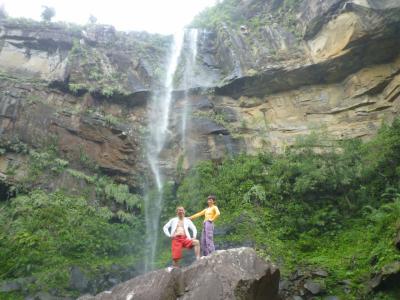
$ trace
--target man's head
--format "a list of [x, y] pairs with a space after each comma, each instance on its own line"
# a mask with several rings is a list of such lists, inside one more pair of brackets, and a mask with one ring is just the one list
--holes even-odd
[[207, 197], [207, 201], [208, 205], [214, 205], [216, 202], [216, 196], [214, 195], [210, 195]]
[[185, 210], [183, 206], [178, 206], [176, 209], [176, 213], [178, 217], [183, 218], [185, 215]]

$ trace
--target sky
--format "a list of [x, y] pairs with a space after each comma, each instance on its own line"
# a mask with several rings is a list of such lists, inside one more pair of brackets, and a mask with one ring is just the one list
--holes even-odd
[[4, 5], [6, 12], [12, 17], [25, 17], [40, 20], [43, 5], [54, 7], [56, 11], [56, 14], [52, 21], [63, 21], [81, 24], [87, 23], [90, 15], [96, 16], [98, 23], [113, 25], [117, 30], [130, 31], [130, 30], [139, 31], [143, 30], [154, 33], [170, 34], [175, 32], [182, 28], [190, 22], [194, 16], [206, 7], [212, 6], [217, 0], [127, 0], [113, 0], [109, 1], [95, 0], [6, 0], [0, 0], [0, 6]]

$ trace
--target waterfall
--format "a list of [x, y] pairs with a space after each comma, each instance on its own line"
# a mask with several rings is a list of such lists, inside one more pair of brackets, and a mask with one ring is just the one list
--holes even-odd
[[149, 186], [145, 198], [146, 241], [148, 248], [146, 252], [145, 267], [145, 272], [153, 268], [159, 231], [160, 233], [159, 220], [163, 205], [163, 189], [164, 179], [162, 167], [160, 163], [161, 156], [165, 143], [169, 136], [169, 118], [172, 96], [174, 75], [177, 68], [183, 42], [183, 30], [174, 35], [169, 58], [167, 68], [164, 84], [160, 92], [154, 94], [148, 111], [149, 123], [149, 136], [146, 144], [147, 158], [154, 180], [156, 191], [150, 192]]
[[194, 81], [196, 61], [197, 53], [198, 33], [198, 29], [189, 29], [187, 36], [188, 38], [189, 52], [186, 58], [184, 77], [183, 84], [184, 92], [184, 99], [182, 115], [181, 120], [181, 137], [182, 135], [181, 144], [184, 150], [186, 148], [186, 135], [187, 121], [187, 117], [189, 113], [189, 88], [194, 86]]

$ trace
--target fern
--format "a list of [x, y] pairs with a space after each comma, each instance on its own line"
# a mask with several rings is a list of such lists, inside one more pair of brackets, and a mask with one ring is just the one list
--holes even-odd
[[114, 201], [120, 204], [125, 205], [126, 209], [128, 210], [136, 208], [141, 208], [141, 201], [138, 195], [130, 193], [129, 191], [129, 187], [128, 186], [123, 184], [107, 183], [104, 188], [104, 192], [107, 199], [110, 200]]
[[125, 212], [121, 210], [119, 210], [116, 214], [119, 220], [125, 223], [132, 224], [134, 223], [135, 219], [133, 215]]

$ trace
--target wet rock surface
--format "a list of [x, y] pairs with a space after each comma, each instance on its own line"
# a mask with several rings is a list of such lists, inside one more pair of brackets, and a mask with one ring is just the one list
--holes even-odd
[[[142, 142], [140, 130], [144, 124], [143, 117], [139, 117], [144, 110], [143, 106], [133, 109], [128, 106], [112, 103], [105, 103], [88, 95], [80, 97], [62, 93], [57, 90], [49, 88], [43, 83], [30, 80], [22, 81], [10, 76], [1, 81], [0, 104], [0, 126], [2, 147], [8, 148], [10, 143], [22, 143], [27, 147], [35, 149], [41, 149], [55, 146], [60, 156], [68, 160], [71, 166], [78, 168], [96, 166], [104, 173], [112, 176], [121, 182], [127, 183], [133, 186], [137, 185], [136, 175], [144, 169], [140, 154]], [[0, 168], [3, 173], [15, 162], [21, 166], [14, 178], [17, 182], [27, 167], [23, 154], [17, 155], [7, 151]], [[140, 115], [133, 116], [133, 110]], [[28, 153], [26, 148], [24, 153]]]
[[31, 283], [35, 282], [36, 279], [33, 277], [25, 277], [23, 278], [19, 278], [12, 280], [4, 281], [0, 283], [0, 292], [11, 292], [25, 290], [27, 285]]
[[375, 276], [370, 280], [368, 285], [371, 290], [384, 290], [390, 288], [398, 287], [398, 283], [400, 282], [400, 262], [396, 260], [396, 262], [391, 263], [384, 266], [379, 273], [375, 274]]
[[160, 270], [148, 273], [116, 286], [112, 290], [103, 292], [95, 296], [86, 295], [79, 298], [80, 300], [99, 299], [147, 299], [151, 300], [164, 299], [245, 299], [278, 299], [279, 270], [258, 257], [253, 249], [247, 248], [238, 248], [229, 250], [217, 251], [210, 256], [202, 259], [183, 269]]
[[325, 280], [331, 275], [326, 270], [320, 269], [298, 269], [286, 278], [282, 278], [279, 285], [279, 289], [281, 298], [285, 300], [300, 300], [317, 299], [314, 297], [318, 297], [318, 299], [339, 299], [336, 295], [331, 295], [327, 292], [326, 287]]
[[311, 280], [307, 280], [304, 285], [304, 288], [310, 292], [311, 294], [316, 295], [323, 293], [325, 289], [324, 285], [318, 282], [313, 281]]

